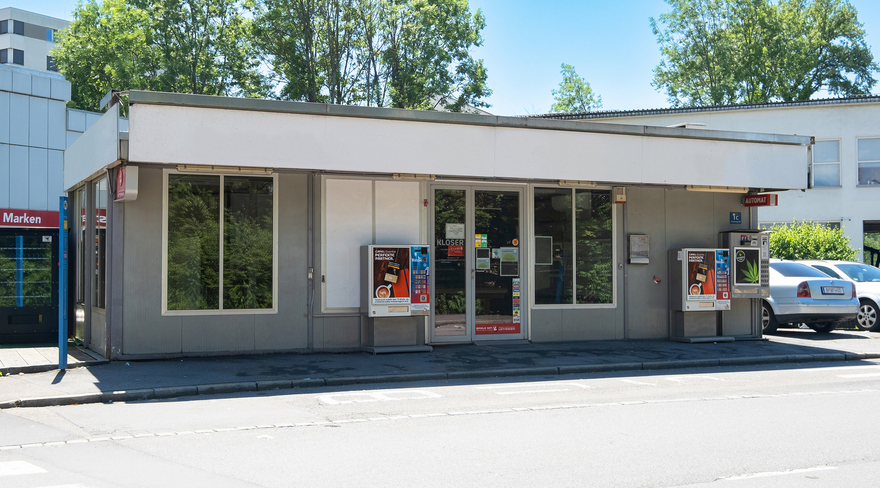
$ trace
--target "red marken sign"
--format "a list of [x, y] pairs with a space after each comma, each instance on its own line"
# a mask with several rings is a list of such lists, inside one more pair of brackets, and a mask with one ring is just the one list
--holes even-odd
[[23, 227], [46, 228], [58, 228], [59, 224], [59, 211], [46, 211], [18, 209], [0, 209], [0, 227]]
[[747, 195], [743, 197], [743, 205], [746, 207], [771, 206], [778, 206], [778, 195], [774, 194], [758, 194], [756, 195]]

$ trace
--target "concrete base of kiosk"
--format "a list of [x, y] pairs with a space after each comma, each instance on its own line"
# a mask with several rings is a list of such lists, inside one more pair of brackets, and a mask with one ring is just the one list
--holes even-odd
[[726, 336], [707, 336], [705, 337], [671, 337], [670, 340], [678, 342], [689, 343], [705, 343], [728, 342], [733, 342], [736, 340], [734, 337]]
[[426, 344], [425, 329], [425, 316], [413, 316], [411, 317], [362, 317], [361, 324], [361, 350], [375, 354], [410, 352], [430, 352], [434, 349]]

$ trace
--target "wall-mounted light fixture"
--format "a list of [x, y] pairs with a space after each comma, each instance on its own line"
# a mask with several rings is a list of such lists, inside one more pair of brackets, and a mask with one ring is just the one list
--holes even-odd
[[716, 186], [690, 185], [686, 185], [685, 188], [688, 191], [704, 192], [727, 193], [748, 193], [749, 188], [745, 187]]
[[223, 172], [227, 173], [234, 172], [260, 174], [270, 174], [273, 172], [273, 168], [262, 168], [252, 167], [230, 166], [205, 165], [183, 164], [179, 164], [177, 167], [178, 171], [195, 172], [203, 171], [206, 172]]
[[593, 181], [569, 180], [559, 180], [559, 186], [567, 186], [588, 187], [593, 188], [597, 187], [597, 183]]
[[422, 174], [414, 174], [396, 173], [391, 176], [395, 180], [436, 180], [436, 175]]

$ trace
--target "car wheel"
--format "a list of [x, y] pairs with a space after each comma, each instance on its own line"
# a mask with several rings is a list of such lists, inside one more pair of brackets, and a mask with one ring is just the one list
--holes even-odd
[[829, 333], [837, 327], [838, 323], [828, 322], [818, 323], [808, 324], [809, 327], [818, 333]]
[[761, 314], [762, 332], [764, 334], [770, 334], [775, 333], [778, 327], [778, 322], [770, 306], [767, 302], [762, 302], [762, 316]]
[[864, 298], [860, 300], [860, 306], [857, 321], [857, 328], [860, 330], [875, 331], [880, 331], [880, 325], [878, 325], [877, 316], [878, 315], [877, 306], [873, 301]]

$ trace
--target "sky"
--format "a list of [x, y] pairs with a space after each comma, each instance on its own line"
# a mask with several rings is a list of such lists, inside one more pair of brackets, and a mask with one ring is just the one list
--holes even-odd
[[[499, 115], [523, 115], [548, 113], [553, 102], [551, 91], [561, 83], [560, 67], [563, 62], [572, 65], [580, 76], [589, 82], [594, 92], [602, 96], [603, 110], [626, 110], [669, 107], [666, 96], [651, 86], [654, 68], [660, 61], [660, 53], [648, 19], [669, 11], [669, 5], [661, 0], [468, 0], [472, 10], [480, 9], [486, 18], [486, 28], [482, 31], [483, 45], [474, 50], [474, 58], [483, 59], [488, 72], [488, 85], [494, 92], [487, 100], [491, 106], [487, 111]], [[880, 0], [849, 0], [858, 12], [867, 34], [866, 38], [876, 59], [880, 60]], [[70, 20], [77, 0], [12, 0], [8, 6]], [[880, 86], [876, 86], [873, 94], [880, 94]]]

